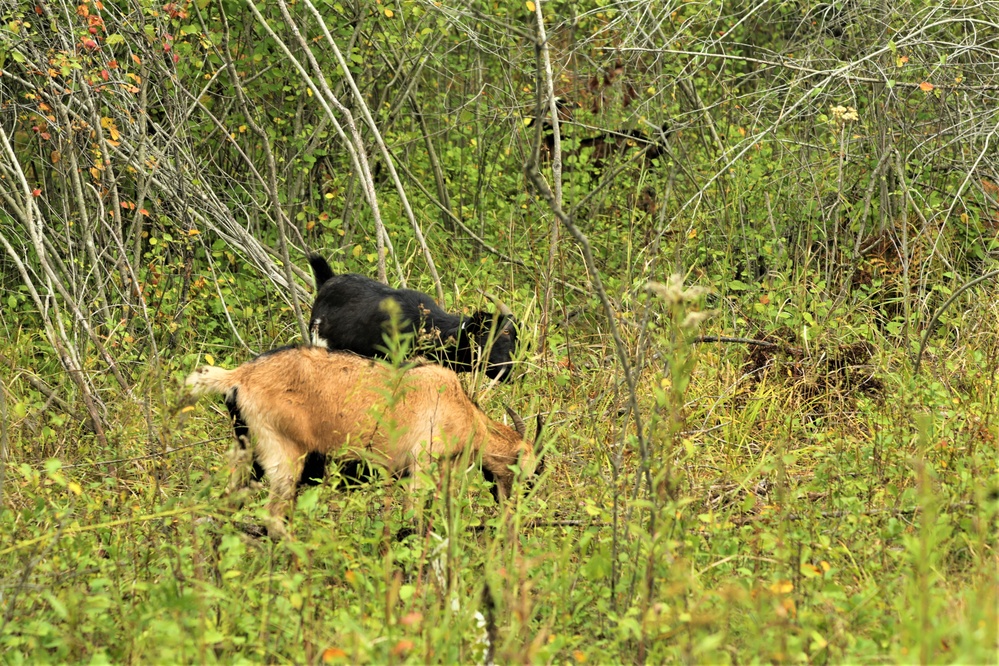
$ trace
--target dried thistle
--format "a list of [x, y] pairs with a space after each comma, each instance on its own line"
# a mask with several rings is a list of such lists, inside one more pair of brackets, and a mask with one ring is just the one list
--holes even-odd
[[647, 282], [644, 288], [667, 302], [670, 306], [685, 305], [696, 301], [711, 291], [707, 288], [695, 285], [685, 289], [683, 285], [683, 276], [673, 273], [664, 284], [654, 281]]

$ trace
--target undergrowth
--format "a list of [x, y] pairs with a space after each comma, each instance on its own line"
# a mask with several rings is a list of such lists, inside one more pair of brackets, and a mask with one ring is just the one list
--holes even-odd
[[[7, 377], [7, 457], [2, 486], [0, 659], [5, 663], [283, 661], [306, 663], [496, 662], [573, 663], [642, 662], [990, 662], [996, 657], [997, 597], [996, 537], [999, 506], [995, 373], [999, 365], [995, 305], [978, 301], [958, 317], [977, 337], [930, 345], [922, 376], [912, 376], [910, 346], [870, 328], [862, 304], [813, 337], [759, 302], [794, 302], [796, 288], [760, 287], [750, 295], [700, 295], [673, 284], [621, 293], [625, 320], [649, 323], [622, 329], [636, 359], [638, 409], [645, 429], [639, 439], [624, 383], [599, 319], [575, 316], [545, 350], [530, 345], [538, 330], [525, 323], [525, 372], [515, 383], [486, 390], [480, 405], [495, 417], [506, 402], [529, 414], [546, 413], [547, 470], [539, 483], [499, 508], [477, 472], [444, 475], [435, 467], [421, 490], [425, 528], [399, 541], [398, 532], [414, 523], [403, 511], [400, 485], [382, 477], [350, 492], [337, 487], [334, 470], [324, 484], [301, 491], [291, 522], [292, 539], [276, 542], [259, 535], [266, 493], [240, 510], [223, 499], [230, 434], [224, 407], [207, 401], [181, 417], [181, 380], [206, 354], [179, 355], [161, 367], [151, 366], [135, 393], [110, 403], [113, 450], [100, 450], [82, 427], [56, 418], [25, 375]], [[770, 331], [753, 345], [724, 339], [732, 317]], [[229, 366], [247, 359], [246, 352], [214, 346], [212, 361]], [[31, 338], [15, 335], [12, 353], [27, 367]]]

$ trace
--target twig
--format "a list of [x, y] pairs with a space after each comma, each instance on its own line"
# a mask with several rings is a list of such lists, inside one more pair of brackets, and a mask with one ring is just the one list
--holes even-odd
[[7, 417], [8, 415], [6, 397], [6, 387], [3, 382], [0, 382], [0, 510], [4, 505], [4, 495], [3, 495], [8, 446]]
[[[784, 519], [792, 521], [812, 520], [816, 518], [842, 518], [850, 516], [875, 516], [880, 515], [903, 516], [914, 516], [922, 511], [924, 507], [913, 507], [906, 509], [888, 508], [860, 511], [846, 510], [824, 511], [817, 514], [804, 514], [790, 513], [784, 516]], [[759, 521], [770, 516], [755, 515], [729, 519], [734, 525], [739, 526]], [[950, 509], [961, 508], [975, 505], [973, 502], [961, 502], [948, 505], [944, 508]], [[775, 516], [780, 514], [770, 514]]]
[[62, 469], [66, 469], [123, 463], [162, 457], [187, 449], [205, 444], [228, 439], [228, 437], [214, 437], [189, 444], [173, 448], [160, 452], [136, 457], [81, 463], [62, 466]]
[[918, 375], [919, 373], [921, 358], [927, 344], [929, 336], [941, 314], [966, 290], [984, 281], [999, 275], [999, 270], [994, 270], [975, 279], [963, 285], [955, 291], [947, 301], [940, 307], [929, 321], [923, 332], [920, 346], [913, 363], [913, 374]]
[[720, 336], [699, 336], [692, 341], [695, 343], [709, 343], [713, 342], [724, 343], [738, 343], [770, 348], [785, 348], [781, 344], [760, 340], [748, 338]]
[[[850, 516], [876, 516], [880, 515], [903, 516], [913, 516], [922, 512], [923, 507], [913, 507], [908, 509], [886, 508], [861, 511], [845, 510], [825, 511], [814, 514], [807, 514], [789, 513], [782, 517], [786, 520], [793, 521], [813, 520], [817, 518], [830, 519], [844, 518]], [[546, 521], [541, 520], [525, 522], [524, 526], [529, 528], [544, 527], [610, 527], [613, 523], [607, 522], [577, 519]], [[752, 515], [729, 518], [718, 523], [731, 523], [734, 527], [759, 522], [772, 517], [781, 517], [778, 513], [764, 515]], [[974, 502], [960, 502], [948, 505], [945, 509], [956, 509], [974, 506]], [[480, 525], [475, 527], [481, 529]]]
[[[422, 251], [426, 264], [434, 283], [438, 302], [444, 303], [444, 293], [435, 263], [420, 226], [413, 211], [388, 149], [366, 102], [366, 98], [357, 85], [347, 61], [332, 36], [321, 13], [310, 0], [304, 0], [304, 4], [313, 15], [327, 43], [334, 54], [341, 68], [339, 75], [345, 80], [353, 94], [355, 104], [366, 122], [376, 145], [381, 151], [384, 163], [396, 188], [402, 208], [413, 230], [414, 236]], [[322, 69], [313, 56], [308, 43], [301, 34], [294, 23], [286, 2], [282, 1], [278, 3], [281, 11], [299, 42], [317, 77], [328, 97], [332, 95], [325, 83]], [[363, 145], [359, 144], [358, 148], [363, 153]]]
[[30, 373], [28, 370], [19, 368], [14, 360], [0, 353], [0, 362], [6, 365], [15, 371], [21, 370], [21, 376], [35, 389], [42, 393], [46, 398], [68, 414], [74, 413], [70, 405], [56, 394], [54, 389], [50, 388], [44, 381]]
[[[292, 226], [280, 197], [277, 165], [270, 138], [265, 130], [254, 118], [249, 100], [240, 82], [228, 48], [229, 28], [223, 11], [221, 17], [223, 22], [226, 58], [224, 68], [229, 72], [238, 102], [246, 122], [259, 139], [265, 158], [267, 179], [263, 184], [269, 198], [273, 212], [275, 225], [278, 232], [278, 246], [285, 278], [290, 285], [294, 284], [291, 259], [288, 248], [287, 229]], [[303, 315], [299, 299], [294, 297], [294, 289], [292, 289], [291, 306], [303, 340], [307, 340], [309, 335], [308, 326]]]
[[[492, 246], [473, 231], [457, 216], [439, 200], [435, 198], [407, 167], [401, 160], [396, 164], [411, 181], [427, 198], [431, 203], [439, 208], [443, 214], [449, 218], [457, 227], [484, 250], [504, 261], [529, 271], [533, 275], [537, 271], [518, 257], [509, 255]], [[556, 277], [552, 278], [566, 288], [579, 294], [589, 296], [590, 292], [576, 285]]]
[[528, 528], [545, 527], [557, 527], [561, 526], [570, 527], [580, 526], [585, 527], [602, 527], [611, 526], [611, 523], [599, 522], [589, 520], [575, 519], [577, 520], [568, 519], [566, 520], [540, 521], [529, 521], [523, 525]]
[[803, 349], [782, 343], [776, 343], [768, 341], [748, 338], [721, 336], [699, 336], [692, 341], [695, 343], [726, 343], [745, 344], [770, 349], [777, 349], [786, 353], [793, 354], [804, 354]]
[[[528, 521], [522, 524], [524, 528], [555, 527], [611, 527], [614, 523], [577, 519], [568, 519], [566, 520], [556, 520], [548, 521], [540, 520]], [[489, 525], [483, 524], [466, 527], [466, 531], [476, 533], [482, 532], [486, 530]]]
[[0, 550], [0, 557], [59, 536], [63, 534], [67, 536], [135, 523], [141, 523], [161, 519], [165, 519], [190, 513], [194, 513], [208, 509], [210, 505], [206, 503], [128, 518], [113, 520], [100, 523], [85, 525], [72, 525], [64, 529], [60, 528], [55, 532], [49, 532], [40, 536], [20, 542]]
[[[672, 49], [653, 49], [645, 47], [626, 47], [614, 46], [613, 48], [601, 47], [616, 54], [629, 52], [644, 53], [654, 53], [660, 57], [670, 55], [721, 60], [731, 60], [790, 70], [814, 76], [823, 76], [829, 74], [835, 74], [844, 81], [856, 83], [884, 84], [886, 79], [845, 73], [850, 68], [841, 66], [834, 69], [819, 69], [795, 64], [791, 58], [768, 59], [756, 58], [726, 53], [713, 53], [709, 52]], [[970, 91], [987, 91], [999, 89], [999, 85], [989, 85], [973, 86], [969, 85], [940, 83], [935, 82], [934, 87], [940, 89]], [[893, 84], [898, 87], [918, 88], [922, 82], [899, 82]]]

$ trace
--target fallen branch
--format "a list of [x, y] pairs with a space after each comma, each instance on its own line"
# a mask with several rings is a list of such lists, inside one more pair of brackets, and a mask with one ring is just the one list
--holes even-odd
[[786, 347], [780, 344], [756, 339], [735, 337], [719, 336], [699, 336], [692, 341], [696, 343], [737, 343], [746, 344], [768, 348], [776, 348], [785, 349]]

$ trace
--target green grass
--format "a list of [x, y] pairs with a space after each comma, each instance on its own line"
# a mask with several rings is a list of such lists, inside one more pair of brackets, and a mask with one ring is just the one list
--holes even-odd
[[[722, 315], [695, 330], [676, 328], [692, 303], [658, 316], [636, 391], [647, 432], [644, 455], [626, 414], [627, 392], [600, 321], [580, 317], [547, 354], [532, 352], [529, 375], [488, 392], [481, 406], [496, 418], [506, 402], [529, 414], [548, 411], [548, 465], [542, 481], [504, 510], [496, 506], [478, 474], [425, 478], [425, 529], [399, 543], [393, 535], [412, 520], [402, 514], [401, 488], [381, 480], [349, 493], [327, 484], [301, 492], [291, 525], [294, 539], [278, 542], [250, 536], [244, 528], [262, 523], [264, 492], [241, 510], [222, 499], [230, 434], [223, 407], [208, 400], [183, 417], [173, 412], [193, 359], [184, 357], [149, 375], [133, 395], [109, 399], [112, 450], [101, 450], [81, 426], [51, 410], [22, 376], [6, 377], [8, 448], [0, 516], [0, 662], [120, 662], [477, 663], [484, 657], [483, 624], [494, 623], [496, 663], [771, 662], [995, 662], [997, 645], [997, 523], [996, 320], [993, 305], [981, 303], [962, 315], [977, 344], [932, 344], [921, 377], [912, 377], [905, 344], [871, 333], [870, 358], [832, 379], [827, 361], [853, 343], [868, 314], [858, 311], [804, 351], [753, 356], [742, 343], [683, 343], [697, 333], [725, 334]], [[20, 339], [12, 354], [26, 365], [29, 346]], [[636, 350], [638, 332], [626, 327], [627, 343]], [[640, 322], [644, 304], [627, 315]]]

